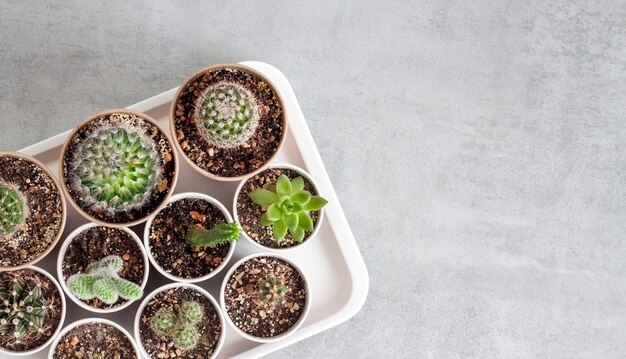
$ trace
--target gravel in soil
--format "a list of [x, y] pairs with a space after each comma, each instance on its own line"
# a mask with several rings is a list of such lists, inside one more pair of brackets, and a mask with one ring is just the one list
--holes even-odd
[[[77, 206], [92, 217], [107, 223], [126, 223], [143, 218], [149, 215], [165, 201], [176, 176], [175, 155], [165, 133], [153, 124], [133, 114], [113, 113], [92, 120], [75, 133], [69, 142], [65, 151], [62, 168], [67, 190], [71, 198]], [[86, 198], [83, 193], [76, 190], [69, 179], [75, 177], [75, 164], [79, 162], [77, 158], [81, 144], [98, 128], [117, 125], [128, 126], [139, 129], [155, 146], [156, 151], [160, 154], [157, 165], [162, 168], [162, 178], [152, 189], [148, 200], [142, 206], [134, 206], [125, 211], [104, 211], [98, 206], [93, 205], [94, 199]]]
[[[218, 310], [207, 297], [192, 288], [184, 287], [174, 287], [158, 293], [147, 303], [140, 316], [139, 329], [139, 338], [144, 348], [151, 358], [208, 358], [212, 356], [223, 330], [218, 315]], [[182, 303], [194, 301], [200, 304], [203, 309], [203, 317], [196, 326], [200, 337], [195, 348], [187, 350], [178, 349], [167, 337], [157, 335], [151, 327], [151, 322], [155, 314], [159, 309], [163, 308], [178, 312]]]
[[138, 357], [132, 344], [128, 337], [118, 329], [106, 323], [87, 323], [76, 326], [63, 335], [54, 351], [53, 359], [68, 359], [72, 358], [85, 359], [95, 358], [118, 359], [133, 359]]
[[198, 229], [209, 229], [221, 222], [227, 222], [226, 217], [218, 207], [203, 199], [195, 198], [182, 198], [167, 205], [157, 214], [152, 222], [149, 235], [150, 251], [156, 262], [168, 273], [180, 278], [188, 279], [201, 277], [209, 274], [217, 268], [225, 260], [231, 245], [230, 243], [216, 246], [212, 248], [208, 247], [193, 248], [186, 242], [185, 237], [190, 228], [194, 227]]
[[63, 225], [63, 207], [61, 195], [53, 180], [37, 165], [21, 158], [7, 156], [0, 158], [0, 181], [16, 189], [26, 202], [25, 219], [22, 223], [13, 233], [6, 235], [0, 233], [0, 267], [6, 267], [15, 266], [27, 263], [42, 255], [56, 240]]
[[23, 338], [21, 343], [16, 344], [14, 340], [13, 333], [0, 333], [0, 347], [12, 351], [25, 351], [37, 348], [50, 339], [55, 332], [61, 319], [62, 306], [61, 295], [55, 285], [49, 278], [42, 274], [33, 270], [25, 269], [15, 271], [0, 272], [0, 282], [11, 280], [16, 277], [33, 277], [41, 282], [42, 298], [55, 308], [48, 312], [43, 318], [43, 332], [40, 333], [28, 334]]
[[[223, 177], [236, 177], [255, 171], [269, 161], [277, 150], [284, 134], [283, 122], [285, 114], [277, 95], [266, 82], [253, 73], [239, 69], [226, 67], [199, 75], [184, 88], [177, 100], [174, 116], [174, 125], [177, 140], [185, 155], [198, 167], [212, 174]], [[259, 120], [254, 134], [245, 142], [239, 146], [228, 148], [221, 148], [212, 144], [204, 137], [196, 124], [195, 111], [197, 98], [206, 88], [219, 82], [234, 83], [242, 85], [254, 95], [259, 109]]]
[[[258, 188], [269, 189], [271, 185], [275, 185], [280, 175], [285, 174], [290, 180], [299, 176], [298, 172], [289, 169], [275, 168], [269, 168], [250, 178], [247, 179], [238, 195], [237, 202], [237, 214], [239, 223], [248, 236], [258, 243], [266, 247], [273, 248], [287, 248], [302, 244], [294, 241], [289, 231], [281, 242], [277, 243], [274, 239], [271, 226], [260, 226], [259, 220], [265, 209], [251, 200], [248, 194]], [[313, 195], [318, 195], [312, 184], [303, 176], [305, 184], [304, 189], [308, 191]], [[315, 227], [321, 211], [312, 211], [310, 214]], [[309, 239], [311, 232], [305, 231], [305, 235], [303, 242]]]
[[[78, 273], [84, 273], [88, 265], [101, 259], [109, 255], [116, 255], [120, 257], [124, 260], [124, 266], [122, 270], [118, 272], [119, 276], [137, 284], [141, 285], [146, 267], [149, 263], [145, 263], [140, 246], [136, 243], [130, 235], [121, 229], [101, 226], [96, 226], [87, 229], [76, 236], [68, 246], [62, 261], [62, 268], [63, 280], [66, 281], [71, 276]], [[120, 297], [116, 303], [109, 305], [96, 298], [89, 300], [83, 300], [83, 302], [95, 308], [100, 308], [105, 309], [115, 307], [128, 301]]]
[[[285, 261], [275, 257], [263, 256], [253, 258], [240, 265], [233, 273], [227, 282], [224, 295], [227, 314], [238, 328], [248, 334], [257, 337], [265, 338], [277, 336], [286, 332], [298, 321], [304, 312], [307, 296], [304, 279], [298, 271]], [[265, 303], [260, 299], [259, 290], [259, 281], [271, 277], [280, 278], [285, 286], [289, 288], [285, 295], [285, 301], [276, 304]]]

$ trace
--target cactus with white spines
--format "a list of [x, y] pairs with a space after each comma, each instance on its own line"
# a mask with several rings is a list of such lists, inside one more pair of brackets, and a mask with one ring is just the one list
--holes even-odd
[[212, 145], [221, 148], [230, 148], [238, 146], [247, 141], [253, 134], [259, 122], [259, 109], [254, 95], [242, 85], [235, 83], [217, 83], [206, 88], [196, 101], [196, 122], [201, 133]]
[[178, 349], [183, 350], [193, 349], [197, 344], [200, 336], [195, 325], [203, 318], [204, 312], [200, 304], [194, 301], [190, 301], [182, 303], [177, 313], [170, 309], [162, 308], [157, 311], [151, 321], [151, 328], [157, 335], [168, 338]]
[[30, 275], [23, 271], [5, 273], [7, 278], [0, 283], [0, 333], [9, 336], [11, 339], [10, 347], [14, 347], [18, 344], [31, 342], [48, 332], [52, 324], [47, 322], [49, 317], [58, 309], [59, 304], [52, 300], [48, 300], [43, 297], [42, 288], [43, 284], [39, 278], [35, 275]]
[[286, 286], [280, 278], [276, 277], [269, 277], [260, 280], [258, 284], [259, 290], [259, 297], [263, 303], [268, 303], [272, 306], [282, 303], [285, 299], [285, 295], [291, 289]]
[[78, 273], [69, 277], [67, 281], [67, 285], [71, 292], [78, 298], [82, 300], [89, 300], [95, 298], [99, 299], [106, 304], [112, 305], [117, 302], [120, 297], [126, 300], [135, 300], [141, 298], [143, 294], [141, 287], [137, 284], [119, 277], [118, 273], [123, 267], [123, 261], [119, 256], [111, 255], [89, 265], [85, 273]]
[[126, 211], [146, 204], [161, 178], [162, 170], [158, 163], [160, 154], [149, 138], [139, 130], [130, 126], [114, 125], [104, 125], [97, 128], [90, 133], [80, 142], [73, 166], [73, 172], [68, 176], [69, 186], [83, 195], [84, 199], [89, 205], [104, 211]]
[[27, 207], [26, 203], [19, 191], [11, 186], [0, 182], [0, 234], [8, 235], [16, 231], [20, 224], [23, 223]]

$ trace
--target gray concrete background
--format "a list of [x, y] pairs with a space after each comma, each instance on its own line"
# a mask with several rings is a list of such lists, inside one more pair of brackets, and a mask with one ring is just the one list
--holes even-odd
[[370, 271], [371, 290], [363, 310], [350, 321], [271, 356], [275, 358], [626, 358], [626, 64], [626, 3], [619, 1], [378, 1], [336, 2], [254, 1], [247, 2], [171, 1], [72, 1], [58, 2], [0, 0], [0, 104], [1, 150], [17, 149], [68, 129], [85, 116], [106, 108], [126, 106], [178, 85], [189, 73], [212, 63], [255, 59], [276, 65], [291, 80]]

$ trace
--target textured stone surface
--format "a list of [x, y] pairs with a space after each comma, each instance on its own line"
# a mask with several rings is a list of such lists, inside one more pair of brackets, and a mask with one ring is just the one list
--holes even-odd
[[351, 3], [275, 1], [253, 2], [103, 1], [96, 3], [75, 0], [59, 3], [0, 0], [0, 118], [2, 149], [17, 149], [65, 130], [85, 116], [102, 109], [128, 105], [176, 86], [195, 69], [212, 63], [255, 59], [273, 64], [285, 73], [293, 85], [371, 273], [371, 293], [362, 311], [350, 321], [271, 356], [277, 358], [626, 358], [626, 19], [626, 4], [619, 1], [435, 1], [403, 2], [359, 1]]

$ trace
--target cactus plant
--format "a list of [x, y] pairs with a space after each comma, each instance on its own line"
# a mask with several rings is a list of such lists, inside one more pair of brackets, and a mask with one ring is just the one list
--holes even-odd
[[290, 181], [288, 177], [283, 174], [278, 179], [274, 186], [270, 187], [271, 190], [263, 189], [257, 189], [252, 191], [248, 194], [252, 201], [267, 208], [258, 221], [261, 226], [272, 226], [274, 240], [279, 243], [283, 240], [288, 230], [295, 242], [302, 242], [306, 230], [310, 232], [314, 230], [313, 222], [310, 216], [310, 211], [315, 211], [321, 209], [329, 202], [322, 197], [313, 195], [304, 189], [304, 179], [301, 177], [297, 177]]
[[259, 122], [259, 110], [253, 94], [242, 85], [234, 83], [218, 83], [208, 87], [198, 99], [196, 103], [196, 115], [198, 128], [207, 141], [220, 148], [230, 148], [235, 147], [245, 142], [252, 136]]
[[190, 301], [181, 303], [180, 308], [176, 314], [171, 309], [162, 308], [157, 311], [151, 321], [151, 329], [158, 335], [168, 338], [179, 350], [189, 350], [195, 348], [200, 337], [196, 328], [196, 324], [200, 322], [203, 317], [203, 310], [200, 304], [194, 301]]
[[120, 297], [127, 300], [135, 300], [141, 298], [143, 292], [140, 286], [123, 278], [119, 277], [118, 273], [123, 267], [123, 261], [119, 256], [111, 255], [91, 264], [87, 268], [85, 273], [78, 273], [69, 277], [67, 281], [67, 285], [71, 292], [78, 298], [82, 300], [89, 300], [96, 297], [106, 304], [112, 305], [117, 302]]
[[159, 182], [163, 172], [158, 164], [159, 154], [154, 145], [148, 138], [137, 129], [119, 125], [103, 125], [90, 132], [80, 143], [72, 172], [68, 179], [68, 185], [82, 194], [89, 206], [105, 211], [124, 211], [145, 205]]
[[259, 297], [263, 303], [268, 303], [273, 306], [283, 302], [285, 298], [286, 293], [291, 289], [286, 286], [280, 278], [276, 277], [266, 277], [268, 278], [261, 279], [258, 284], [259, 290]]
[[218, 245], [228, 243], [239, 238], [240, 230], [239, 226], [234, 222], [232, 223], [220, 223], [208, 230], [200, 229], [193, 227], [189, 230], [185, 238], [188, 243], [193, 247], [214, 247]]
[[35, 275], [24, 274], [24, 272], [8, 272], [4, 275], [9, 276], [0, 283], [0, 333], [4, 334], [8, 334], [11, 339], [11, 346], [36, 340], [50, 329], [51, 325], [46, 322], [49, 316], [57, 309], [54, 300], [48, 300], [43, 297], [42, 290], [43, 282]]
[[27, 206], [24, 200], [18, 190], [8, 185], [9, 184], [0, 183], [0, 233], [4, 235], [8, 235], [14, 232], [24, 220], [25, 214], [25, 210]]

